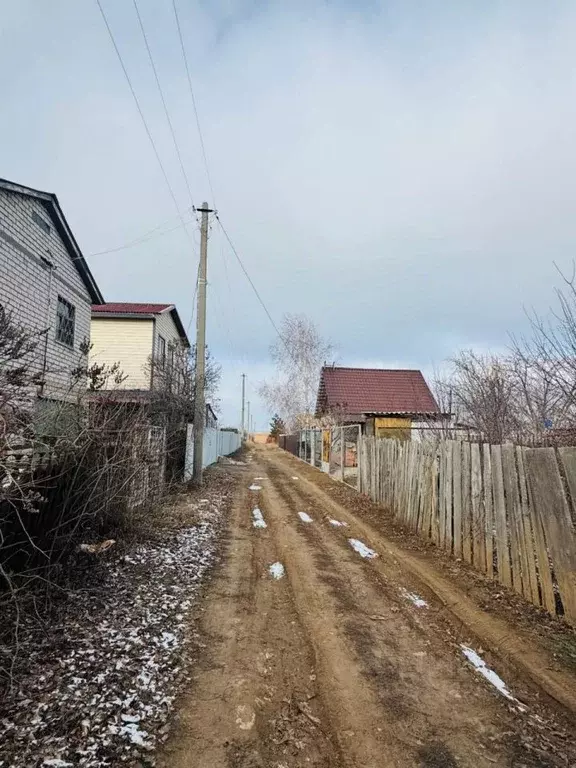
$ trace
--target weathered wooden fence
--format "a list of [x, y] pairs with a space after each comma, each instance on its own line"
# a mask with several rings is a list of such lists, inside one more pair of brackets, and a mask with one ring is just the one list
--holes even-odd
[[423, 443], [386, 439], [362, 438], [360, 442], [360, 490], [390, 509], [399, 521], [452, 554], [518, 592], [533, 603], [553, 613], [562, 614], [572, 623], [576, 623], [576, 538], [574, 526], [576, 497], [576, 447], [536, 448], [451, 441]]

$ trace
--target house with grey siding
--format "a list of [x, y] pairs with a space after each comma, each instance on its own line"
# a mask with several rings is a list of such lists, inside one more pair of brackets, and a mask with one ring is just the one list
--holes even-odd
[[71, 401], [86, 386], [84, 381], [73, 382], [70, 372], [87, 363], [87, 351], [90, 341], [91, 307], [95, 304], [101, 304], [104, 300], [61, 209], [56, 195], [26, 187], [0, 178], [0, 304], [12, 314], [16, 322], [38, 334], [31, 368], [41, 376], [37, 396], [46, 401]]

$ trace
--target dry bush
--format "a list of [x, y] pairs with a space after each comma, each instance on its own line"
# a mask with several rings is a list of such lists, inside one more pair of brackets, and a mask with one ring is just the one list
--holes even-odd
[[[130, 525], [134, 494], [142, 471], [152, 459], [148, 446], [148, 422], [141, 409], [109, 398], [94, 398], [82, 386], [82, 394], [76, 399], [53, 404], [38, 427], [36, 388], [40, 383], [33, 364], [38, 339], [17, 324], [12, 316], [0, 307], [0, 616], [0, 675], [9, 680], [18, 650], [20, 629], [34, 618], [40, 625], [50, 614], [54, 597], [70, 586], [78, 586], [87, 572], [97, 568], [94, 556], [79, 551], [80, 544], [100, 539]], [[102, 370], [92, 372], [94, 380], [104, 383], [118, 375], [118, 370]], [[71, 393], [81, 376], [91, 374], [77, 370], [71, 380]]]

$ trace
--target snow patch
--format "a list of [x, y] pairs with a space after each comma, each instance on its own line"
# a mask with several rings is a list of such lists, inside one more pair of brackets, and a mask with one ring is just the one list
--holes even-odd
[[298, 515], [303, 522], [308, 523], [312, 523], [313, 521], [312, 519], [307, 513], [303, 512], [299, 512]]
[[353, 538], [349, 538], [348, 541], [350, 545], [361, 557], [369, 559], [375, 558], [379, 555], [368, 547], [361, 541], [357, 539]]
[[273, 578], [278, 580], [282, 578], [285, 574], [285, 570], [283, 564], [279, 562], [275, 562], [269, 567], [269, 571]]
[[260, 491], [262, 487], [253, 483], [249, 488], [249, 490], [254, 491]]
[[333, 519], [329, 519], [329, 522], [332, 526], [337, 527], [348, 527], [348, 525], [346, 522], [340, 521]]
[[248, 705], [239, 705], [237, 708], [237, 712], [236, 723], [241, 730], [250, 730], [254, 726], [256, 718], [256, 712]]
[[296, 476], [292, 476], [291, 480], [292, 479], [293, 480], [297, 480], [300, 479]]
[[[19, 693], [3, 704], [0, 732], [4, 765], [32, 765], [45, 768], [102, 768], [113, 765], [127, 765], [141, 760], [143, 751], [153, 751], [165, 738], [164, 727], [173, 709], [175, 696], [184, 679], [186, 658], [196, 633], [187, 630], [187, 620], [208, 571], [219, 555], [218, 533], [222, 528], [224, 507], [229, 492], [217, 492], [204, 499], [185, 503], [194, 513], [195, 523], [177, 531], [163, 531], [131, 547], [125, 556], [114, 553], [100, 564], [103, 572], [98, 578], [98, 588], [70, 595], [82, 604], [82, 610], [76, 610], [72, 601], [65, 621], [65, 645], [57, 632], [44, 647], [32, 633], [23, 646], [32, 670], [21, 678]], [[67, 725], [80, 711], [83, 717], [77, 729]]]
[[259, 508], [255, 508], [252, 512], [253, 520], [253, 527], [257, 528], [261, 528], [263, 529], [268, 527], [264, 519], [261, 511]]
[[148, 731], [140, 730], [137, 723], [133, 722], [130, 722], [119, 729], [118, 733], [126, 736], [131, 743], [141, 747], [149, 749], [152, 748], [152, 744], [145, 739], [149, 736]]
[[[52, 759], [47, 759], [43, 760], [42, 766], [50, 766], [54, 768], [72, 768], [73, 764], [70, 762], [65, 761], [59, 758], [54, 758]], [[1, 764], [3, 764], [3, 760]]]
[[420, 597], [415, 593], [410, 592], [402, 587], [401, 593], [405, 598], [409, 600], [415, 605], [420, 608], [428, 608], [429, 606], [426, 600]]
[[506, 685], [496, 672], [489, 668], [481, 657], [471, 648], [462, 644], [461, 649], [463, 654], [479, 673], [499, 691], [503, 696], [512, 701], [519, 704], [519, 710], [523, 712], [527, 709], [518, 702], [516, 698], [512, 696]]

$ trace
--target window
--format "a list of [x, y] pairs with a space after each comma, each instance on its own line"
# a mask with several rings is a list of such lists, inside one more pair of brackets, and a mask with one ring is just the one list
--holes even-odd
[[51, 231], [50, 225], [39, 215], [34, 211], [33, 211], [31, 215], [33, 221], [42, 229], [43, 229], [46, 234], [50, 235]]
[[75, 307], [70, 303], [58, 295], [57, 312], [56, 340], [72, 348], [74, 345], [75, 319]]
[[166, 343], [165, 338], [158, 334], [158, 353], [157, 357], [160, 368], [164, 369], [166, 361]]

